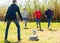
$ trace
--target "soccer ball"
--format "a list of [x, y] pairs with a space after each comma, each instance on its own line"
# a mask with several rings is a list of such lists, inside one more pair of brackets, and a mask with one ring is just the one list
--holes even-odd
[[33, 30], [33, 35], [36, 35], [37, 33], [37, 31], [35, 30]]
[[37, 33], [37, 31], [35, 30], [33, 30], [33, 34], [34, 35], [30, 36], [29, 40], [36, 41], [40, 40], [39, 39]]

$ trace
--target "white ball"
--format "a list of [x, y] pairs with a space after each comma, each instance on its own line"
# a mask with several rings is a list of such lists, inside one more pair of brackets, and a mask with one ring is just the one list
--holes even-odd
[[33, 30], [33, 31], [34, 36], [37, 32], [36, 30]]

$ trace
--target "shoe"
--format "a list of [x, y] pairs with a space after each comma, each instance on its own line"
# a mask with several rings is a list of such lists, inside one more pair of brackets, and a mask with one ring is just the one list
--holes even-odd
[[43, 31], [41, 28], [40, 26], [40, 31]]
[[37, 28], [39, 27], [38, 25]]
[[21, 42], [21, 38], [20, 39], [19, 37], [18, 42]]
[[10, 43], [10, 41], [6, 40], [4, 40], [4, 43]]
[[47, 29], [51, 31], [53, 30], [51, 29]]
[[5, 39], [4, 41], [7, 42], [5, 41], [9, 41]]
[[41, 28], [40, 31], [43, 31]]
[[51, 27], [50, 29], [49, 27], [48, 30], [52, 31]]
[[4, 41], [8, 41], [5, 37]]

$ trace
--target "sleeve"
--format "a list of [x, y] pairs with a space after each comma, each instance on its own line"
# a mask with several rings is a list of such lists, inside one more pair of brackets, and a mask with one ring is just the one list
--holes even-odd
[[19, 15], [19, 16], [21, 19], [22, 20], [23, 20], [22, 16], [20, 12], [19, 7], [17, 7], [17, 11]]
[[7, 19], [7, 14], [5, 17], [5, 23]]
[[45, 11], [45, 15], [47, 15], [47, 11]]

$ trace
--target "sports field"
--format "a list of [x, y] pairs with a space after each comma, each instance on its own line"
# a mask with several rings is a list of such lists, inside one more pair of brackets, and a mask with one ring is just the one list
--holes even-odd
[[[41, 26], [44, 31], [42, 32], [43, 31], [38, 31], [40, 30], [36, 28], [36, 23], [34, 22], [29, 22], [28, 25], [28, 29], [24, 29], [24, 23], [20, 22], [21, 32], [21, 39], [22, 39], [20, 43], [60, 43], [60, 23], [56, 22], [57, 23], [53, 22], [55, 23], [51, 23], [51, 27], [53, 31], [49, 31], [47, 28], [47, 22], [43, 22], [42, 21]], [[13, 22], [12, 22], [9, 29], [8, 39], [9, 43], [16, 43], [17, 41], [17, 28]], [[7, 25], [3, 23], [5, 22], [0, 22], [0, 43], [5, 43], [4, 40], [5, 32], [6, 26]], [[35, 28], [37, 31], [37, 33], [39, 37], [39, 41], [29, 41], [29, 36], [32, 35], [32, 32]]]

